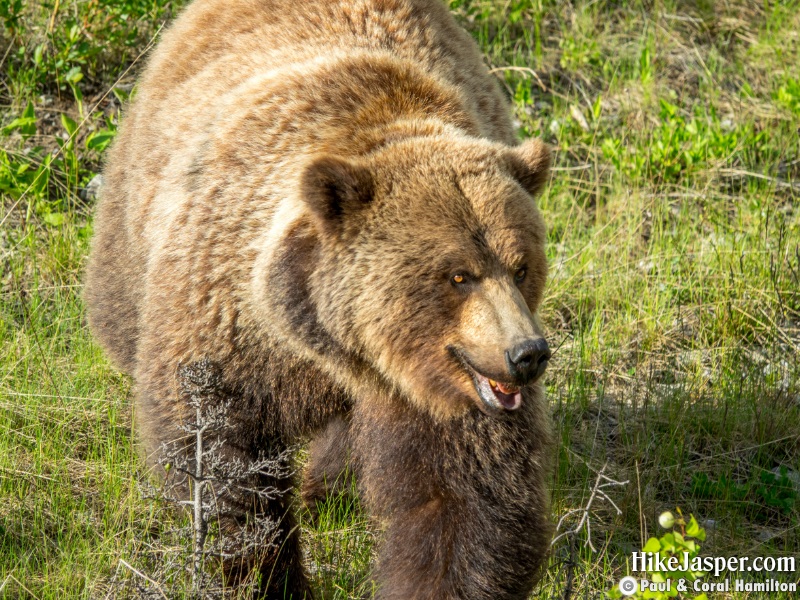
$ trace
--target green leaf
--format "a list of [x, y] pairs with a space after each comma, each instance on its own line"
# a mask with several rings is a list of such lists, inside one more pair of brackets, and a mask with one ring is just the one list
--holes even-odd
[[87, 149], [96, 151], [101, 154], [105, 149], [116, 136], [116, 131], [112, 131], [104, 129], [92, 133], [87, 139], [86, 144]]
[[44, 44], [40, 44], [35, 48], [33, 58], [34, 64], [38, 66], [42, 65], [43, 54], [45, 46]]
[[29, 101], [22, 115], [14, 120], [3, 128], [2, 133], [6, 136], [14, 131], [18, 131], [24, 137], [28, 137], [34, 135], [36, 132], [36, 118], [33, 103]]
[[694, 516], [690, 514], [690, 519], [688, 525], [687, 523], [686, 532], [687, 536], [696, 537], [700, 530], [699, 524], [697, 522]]
[[676, 116], [678, 110], [677, 106], [670, 103], [662, 98], [660, 100], [661, 114], [662, 118], [671, 118]]
[[614, 600], [622, 598], [622, 594], [617, 585], [616, 585], [606, 592], [606, 596], [609, 598]]
[[698, 523], [693, 515], [691, 514], [689, 522], [687, 526], [686, 531], [687, 536], [693, 537], [703, 542], [706, 539], [706, 535], [704, 529], [700, 527]]
[[65, 79], [69, 84], [75, 85], [83, 79], [83, 74], [79, 66], [75, 66], [68, 71], [65, 75]]
[[48, 225], [57, 227], [62, 225], [64, 223], [65, 217], [64, 213], [47, 213], [42, 216], [44, 222]]
[[662, 549], [668, 552], [676, 552], [676, 542], [674, 534], [671, 532], [665, 534], [660, 541]]
[[643, 552], [657, 552], [661, 549], [661, 545], [658, 539], [654, 537], [650, 537], [643, 548]]
[[599, 94], [592, 106], [592, 113], [594, 120], [599, 119], [601, 113], [602, 103], [602, 96]]
[[76, 122], [64, 113], [61, 113], [61, 122], [64, 128], [70, 137], [73, 137], [78, 128], [78, 126]]
[[116, 98], [120, 103], [120, 104], [124, 104], [130, 98], [131, 92], [120, 89], [113, 87], [112, 92]]

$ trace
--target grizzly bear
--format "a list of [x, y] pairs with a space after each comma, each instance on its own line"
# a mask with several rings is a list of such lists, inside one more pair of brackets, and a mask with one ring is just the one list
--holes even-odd
[[[494, 600], [527, 598], [549, 546], [548, 485], [551, 439], [549, 414], [539, 381], [550, 356], [537, 316], [546, 280], [545, 227], [534, 198], [549, 178], [550, 153], [540, 141], [517, 142], [505, 98], [474, 43], [439, 0], [196, 0], [175, 20], [150, 57], [108, 160], [84, 291], [91, 329], [114, 363], [135, 379], [137, 431], [153, 466], [161, 444], [175, 438], [178, 424], [192, 420], [176, 375], [181, 366], [205, 359], [216, 365], [233, 414], [224, 439], [233, 457], [252, 458], [312, 439], [304, 496], [308, 503], [323, 495], [348, 460], [357, 480], [360, 499], [382, 532], [374, 574], [376, 599]], [[245, 527], [256, 510], [280, 520], [278, 548], [224, 566], [230, 578], [259, 577], [262, 598], [311, 598], [290, 494], [277, 494], [265, 507], [244, 498], [226, 518]]]

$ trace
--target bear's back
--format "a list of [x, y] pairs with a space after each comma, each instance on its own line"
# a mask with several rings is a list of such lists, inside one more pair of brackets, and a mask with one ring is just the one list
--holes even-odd
[[[279, 199], [287, 197], [287, 170], [300, 163], [300, 154], [318, 151], [341, 152], [320, 131], [346, 127], [367, 97], [380, 93], [384, 78], [397, 94], [385, 96], [389, 112], [404, 103], [403, 93], [434, 104], [442, 88], [440, 113], [450, 113], [454, 123], [471, 129], [475, 135], [510, 144], [515, 143], [507, 107], [496, 81], [488, 74], [475, 43], [455, 22], [440, 0], [359, 0], [343, 2], [324, 0], [196, 0], [175, 21], [152, 54], [110, 154], [95, 226], [95, 240], [88, 267], [86, 294], [91, 327], [118, 366], [133, 372], [143, 305], [147, 305], [148, 278], [158, 271], [186, 275], [202, 256], [231, 254], [230, 271], [204, 286], [230, 286], [247, 274], [236, 272], [236, 259], [243, 267], [250, 258], [246, 249], [257, 242], [257, 228], [273, 218]], [[279, 166], [270, 173], [252, 173], [255, 160]], [[260, 106], [263, 117], [255, 123], [244, 123]], [[404, 69], [412, 72], [406, 87]], [[188, 287], [198, 282], [182, 281]]]

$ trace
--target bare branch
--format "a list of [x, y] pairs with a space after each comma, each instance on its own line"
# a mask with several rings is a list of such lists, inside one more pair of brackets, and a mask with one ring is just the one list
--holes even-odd
[[[586, 532], [585, 547], [589, 547], [593, 552], [597, 551], [592, 542], [591, 519], [593, 508], [597, 499], [609, 502], [619, 516], [622, 512], [614, 501], [610, 497], [604, 489], [626, 485], [629, 481], [618, 481], [606, 475], [607, 463], [598, 472], [587, 502], [584, 507], [567, 510], [558, 521], [556, 532], [562, 531], [551, 541], [551, 547], [556, 545], [558, 541], [564, 538], [568, 539], [568, 558], [566, 562], [566, 582], [561, 600], [570, 600], [574, 590], [575, 571], [578, 564], [576, 543], [581, 532], [585, 528]], [[571, 528], [561, 531], [567, 521], [576, 515], [580, 515], [578, 522]]]

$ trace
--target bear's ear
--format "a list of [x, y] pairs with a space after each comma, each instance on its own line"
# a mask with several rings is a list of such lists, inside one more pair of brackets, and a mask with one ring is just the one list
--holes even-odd
[[331, 156], [322, 156], [313, 160], [306, 168], [301, 180], [301, 195], [324, 230], [335, 231], [340, 229], [345, 220], [367, 207], [374, 197], [374, 182], [372, 174], [368, 167], [342, 158]]
[[508, 154], [509, 167], [512, 175], [526, 191], [535, 196], [547, 182], [549, 177], [551, 161], [551, 152], [548, 146], [538, 139], [533, 138], [526, 141], [521, 145], [510, 150]]

